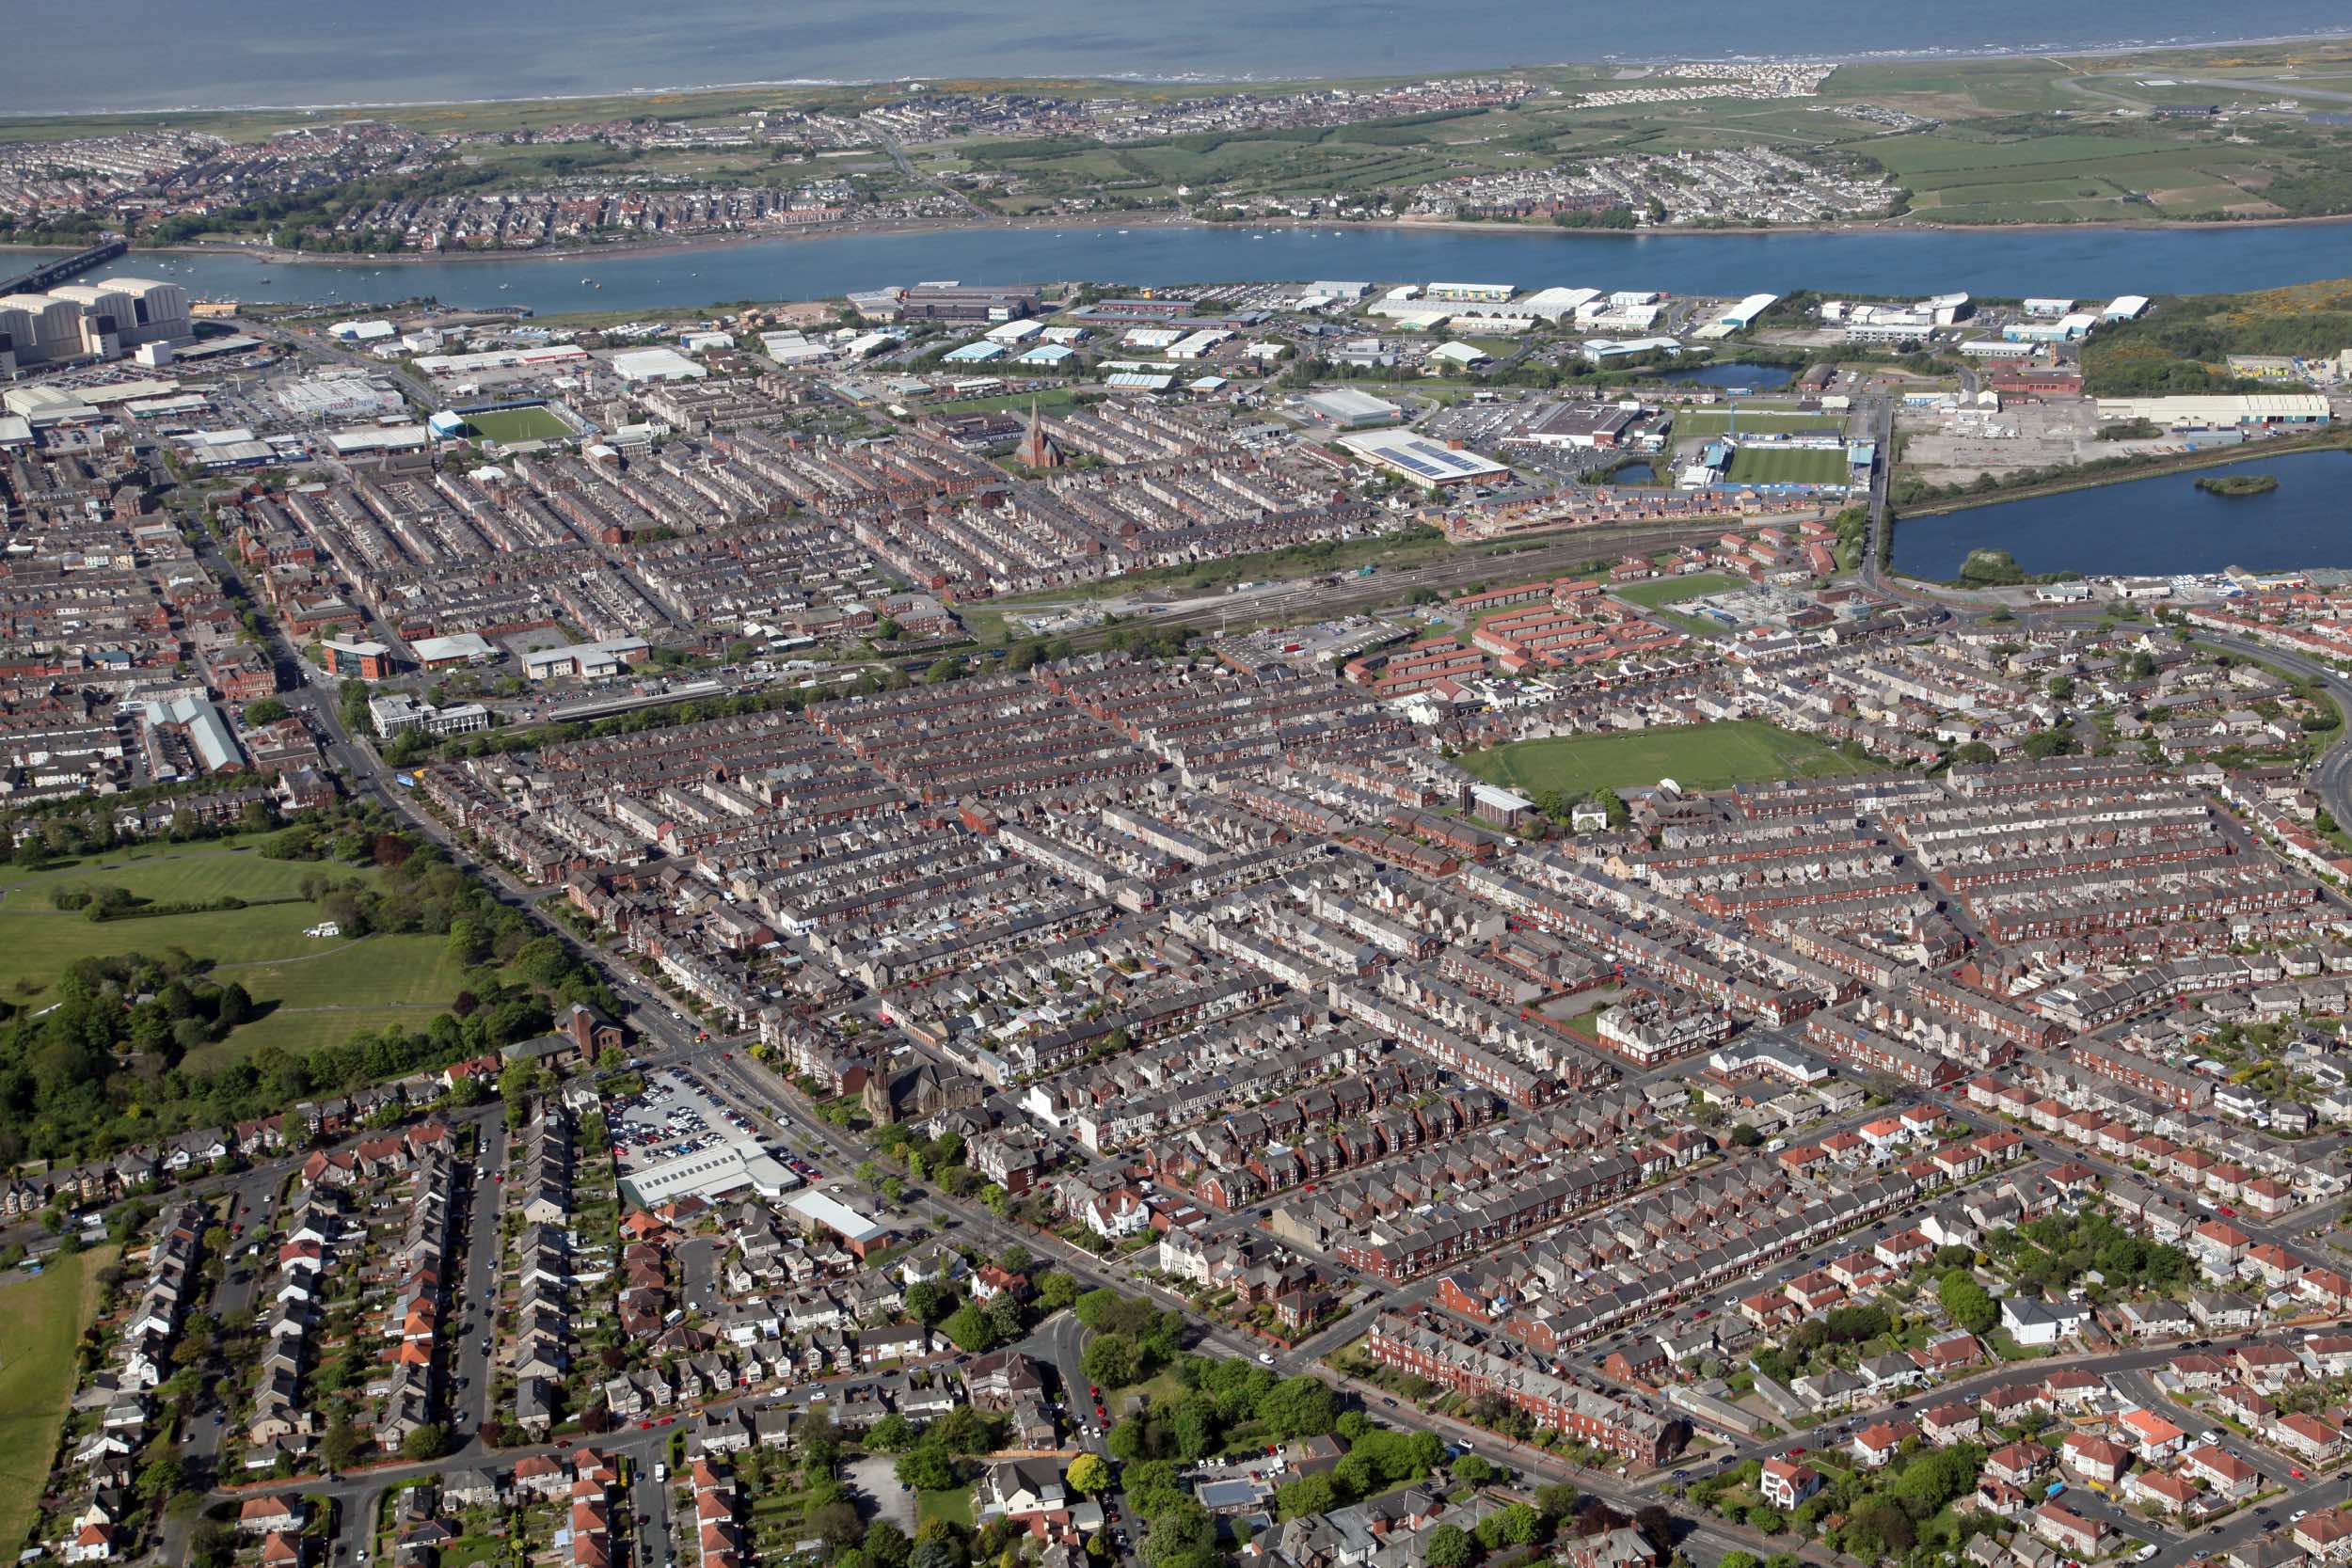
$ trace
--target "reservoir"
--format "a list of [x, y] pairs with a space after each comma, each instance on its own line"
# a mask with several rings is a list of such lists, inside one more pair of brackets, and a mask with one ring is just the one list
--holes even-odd
[[[152, 276], [181, 283], [193, 296], [356, 305], [426, 296], [462, 307], [519, 306], [543, 313], [580, 310], [662, 311], [733, 301], [819, 299], [891, 283], [946, 278], [977, 283], [1078, 280], [1150, 285], [1266, 280], [1455, 278], [1720, 295], [1802, 288], [1909, 297], [1959, 289], [1981, 295], [2064, 294], [2103, 299], [2116, 294], [2237, 291], [2343, 277], [2352, 225], [2321, 223], [2137, 230], [2074, 229], [1627, 235], [1468, 229], [1175, 226], [983, 229], [748, 240], [704, 248], [635, 249], [625, 246], [564, 257], [419, 261], [276, 261], [231, 253], [135, 252], [95, 276]], [[17, 260], [56, 252], [0, 251], [11, 272]]]
[[1690, 366], [1660, 372], [1659, 379], [1671, 383], [1704, 386], [1727, 390], [1771, 391], [1786, 388], [1794, 382], [1798, 373], [1797, 367], [1730, 361]]
[[[2263, 571], [2352, 565], [2352, 451], [2293, 452], [2054, 495], [1999, 502], [1949, 514], [1899, 521], [1894, 531], [1894, 560], [1899, 572], [1922, 578], [1951, 579], [1972, 548], [2007, 549], [2027, 574], [2071, 571], [2090, 575], [2167, 575], [2214, 572], [2233, 565]], [[2279, 483], [2275, 492], [2252, 497], [2217, 497], [2197, 489], [2196, 479], [2238, 474], [2272, 474]]]

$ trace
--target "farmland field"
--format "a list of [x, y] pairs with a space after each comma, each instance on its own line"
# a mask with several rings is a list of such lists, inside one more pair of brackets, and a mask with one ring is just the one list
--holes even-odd
[[1779, 450], [1768, 447], [1743, 447], [1735, 451], [1728, 477], [1733, 483], [1832, 484], [1845, 482], [1851, 473], [1845, 451], [1800, 448]]
[[40, 1276], [0, 1288], [0, 1543], [20, 1547], [33, 1524], [77, 1374], [76, 1344], [98, 1306], [98, 1275], [117, 1256], [117, 1248], [102, 1247], [54, 1259]]
[[1685, 789], [1716, 789], [1736, 784], [1843, 775], [1871, 770], [1820, 741], [1758, 721], [1742, 720], [1639, 732], [1558, 737], [1524, 741], [1461, 756], [1461, 765], [1489, 782], [1522, 790], [1554, 789], [1568, 796], [1652, 784], [1670, 777]]

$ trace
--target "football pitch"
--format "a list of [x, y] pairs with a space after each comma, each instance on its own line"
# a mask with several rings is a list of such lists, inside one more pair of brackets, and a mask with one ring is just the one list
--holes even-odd
[[480, 412], [466, 415], [467, 425], [478, 438], [501, 443], [568, 438], [575, 434], [560, 418], [545, 407], [526, 406]]
[[1727, 477], [1732, 483], [1831, 484], [1846, 483], [1851, 473], [1845, 451], [1799, 448], [1742, 447], [1735, 451]]

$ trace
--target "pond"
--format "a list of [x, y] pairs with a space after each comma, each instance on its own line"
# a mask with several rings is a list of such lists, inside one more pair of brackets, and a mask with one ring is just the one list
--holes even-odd
[[1801, 367], [1737, 361], [1727, 361], [1680, 367], [1660, 372], [1658, 378], [1672, 383], [1696, 385], [1726, 389], [1754, 390], [1777, 390], [1794, 384]]
[[[2028, 574], [2072, 571], [2090, 575], [2209, 574], [2234, 565], [2261, 571], [2352, 565], [2352, 451], [2328, 451], [2284, 453], [2050, 496], [2028, 498], [1900, 521], [1895, 531], [1895, 564], [1904, 574], [1932, 579], [1953, 579], [1971, 549], [2007, 549]], [[2197, 479], [2243, 473], [2275, 475], [2277, 490], [2250, 498], [2217, 496], [2197, 488]]]

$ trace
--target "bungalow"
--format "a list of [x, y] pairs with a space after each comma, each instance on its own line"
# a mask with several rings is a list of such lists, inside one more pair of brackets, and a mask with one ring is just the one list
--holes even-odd
[[2088, 1310], [2079, 1304], [2064, 1301], [2050, 1302], [2027, 1297], [2004, 1297], [2000, 1305], [2002, 1324], [2018, 1345], [2026, 1347], [2049, 1346], [2080, 1332], [2088, 1317]]

